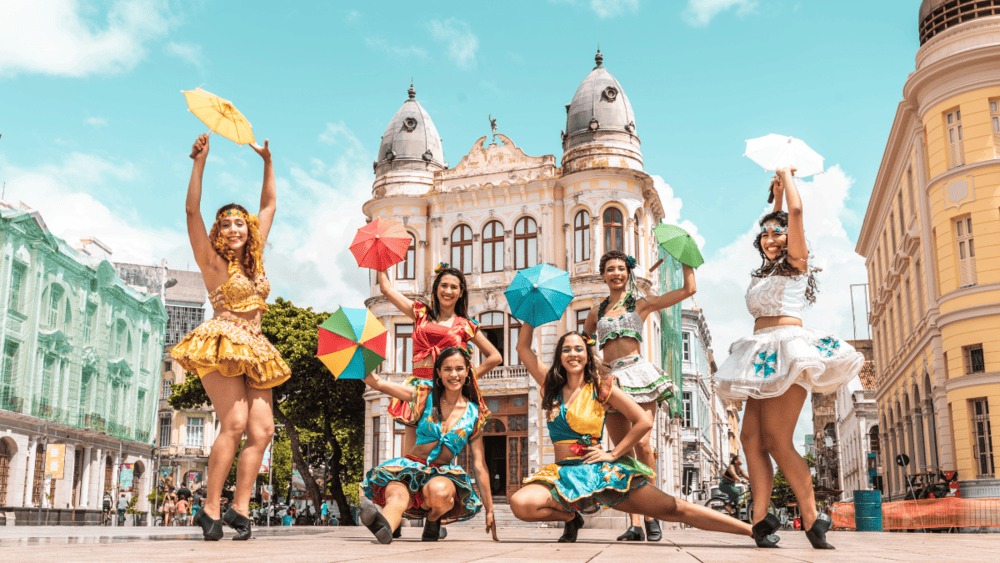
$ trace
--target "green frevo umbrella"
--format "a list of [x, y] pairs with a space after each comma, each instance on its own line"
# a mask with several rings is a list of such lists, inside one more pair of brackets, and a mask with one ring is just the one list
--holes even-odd
[[654, 228], [653, 232], [659, 245], [670, 255], [683, 264], [696, 268], [703, 264], [704, 260], [694, 239], [683, 229], [675, 225], [661, 224]]

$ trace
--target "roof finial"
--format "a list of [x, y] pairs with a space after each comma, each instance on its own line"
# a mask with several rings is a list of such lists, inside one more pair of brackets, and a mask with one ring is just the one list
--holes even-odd
[[415, 95], [416, 93], [413, 84], [413, 80], [411, 77], [411, 84], [409, 90], [408, 88], [408, 93], [409, 99], [415, 99]]
[[597, 66], [598, 67], [602, 66], [603, 60], [603, 56], [600, 51], [599, 45], [598, 43], [598, 48], [597, 53], [595, 57], [595, 61]]

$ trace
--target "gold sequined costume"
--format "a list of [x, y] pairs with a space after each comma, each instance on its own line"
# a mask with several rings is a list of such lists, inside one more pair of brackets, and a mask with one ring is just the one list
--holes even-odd
[[[279, 385], [290, 379], [291, 371], [277, 350], [262, 334], [259, 325], [245, 319], [216, 317], [205, 321], [182, 339], [171, 351], [171, 356], [185, 369], [202, 377], [216, 370], [225, 377], [245, 376], [247, 385], [253, 388], [266, 389]], [[224, 308], [234, 312], [250, 312], [258, 309], [265, 313], [268, 309], [265, 300], [271, 287], [262, 272], [254, 281], [247, 278], [235, 262], [229, 262], [229, 279], [209, 294], [209, 299], [215, 309]]]

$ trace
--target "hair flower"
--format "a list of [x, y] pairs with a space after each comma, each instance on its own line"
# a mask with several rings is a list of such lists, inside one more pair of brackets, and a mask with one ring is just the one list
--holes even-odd
[[626, 256], [626, 263], [629, 269], [634, 269], [637, 265], [637, 261], [634, 257], [630, 256]]
[[596, 335], [585, 331], [581, 331], [581, 335], [583, 336], [585, 343], [589, 346], [596, 346]]
[[446, 269], [450, 268], [450, 264], [446, 262], [440, 262], [434, 269], [435, 276], [439, 274]]

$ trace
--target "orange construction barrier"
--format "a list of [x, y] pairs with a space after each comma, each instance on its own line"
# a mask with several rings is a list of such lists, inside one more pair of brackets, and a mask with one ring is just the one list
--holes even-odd
[[[883, 530], [896, 530], [965, 527], [1000, 527], [1000, 499], [970, 499], [954, 497], [947, 497], [936, 499], [912, 500], [882, 503]], [[855, 511], [853, 503], [842, 502], [835, 505], [830, 509], [835, 528], [848, 529], [855, 529]]]

